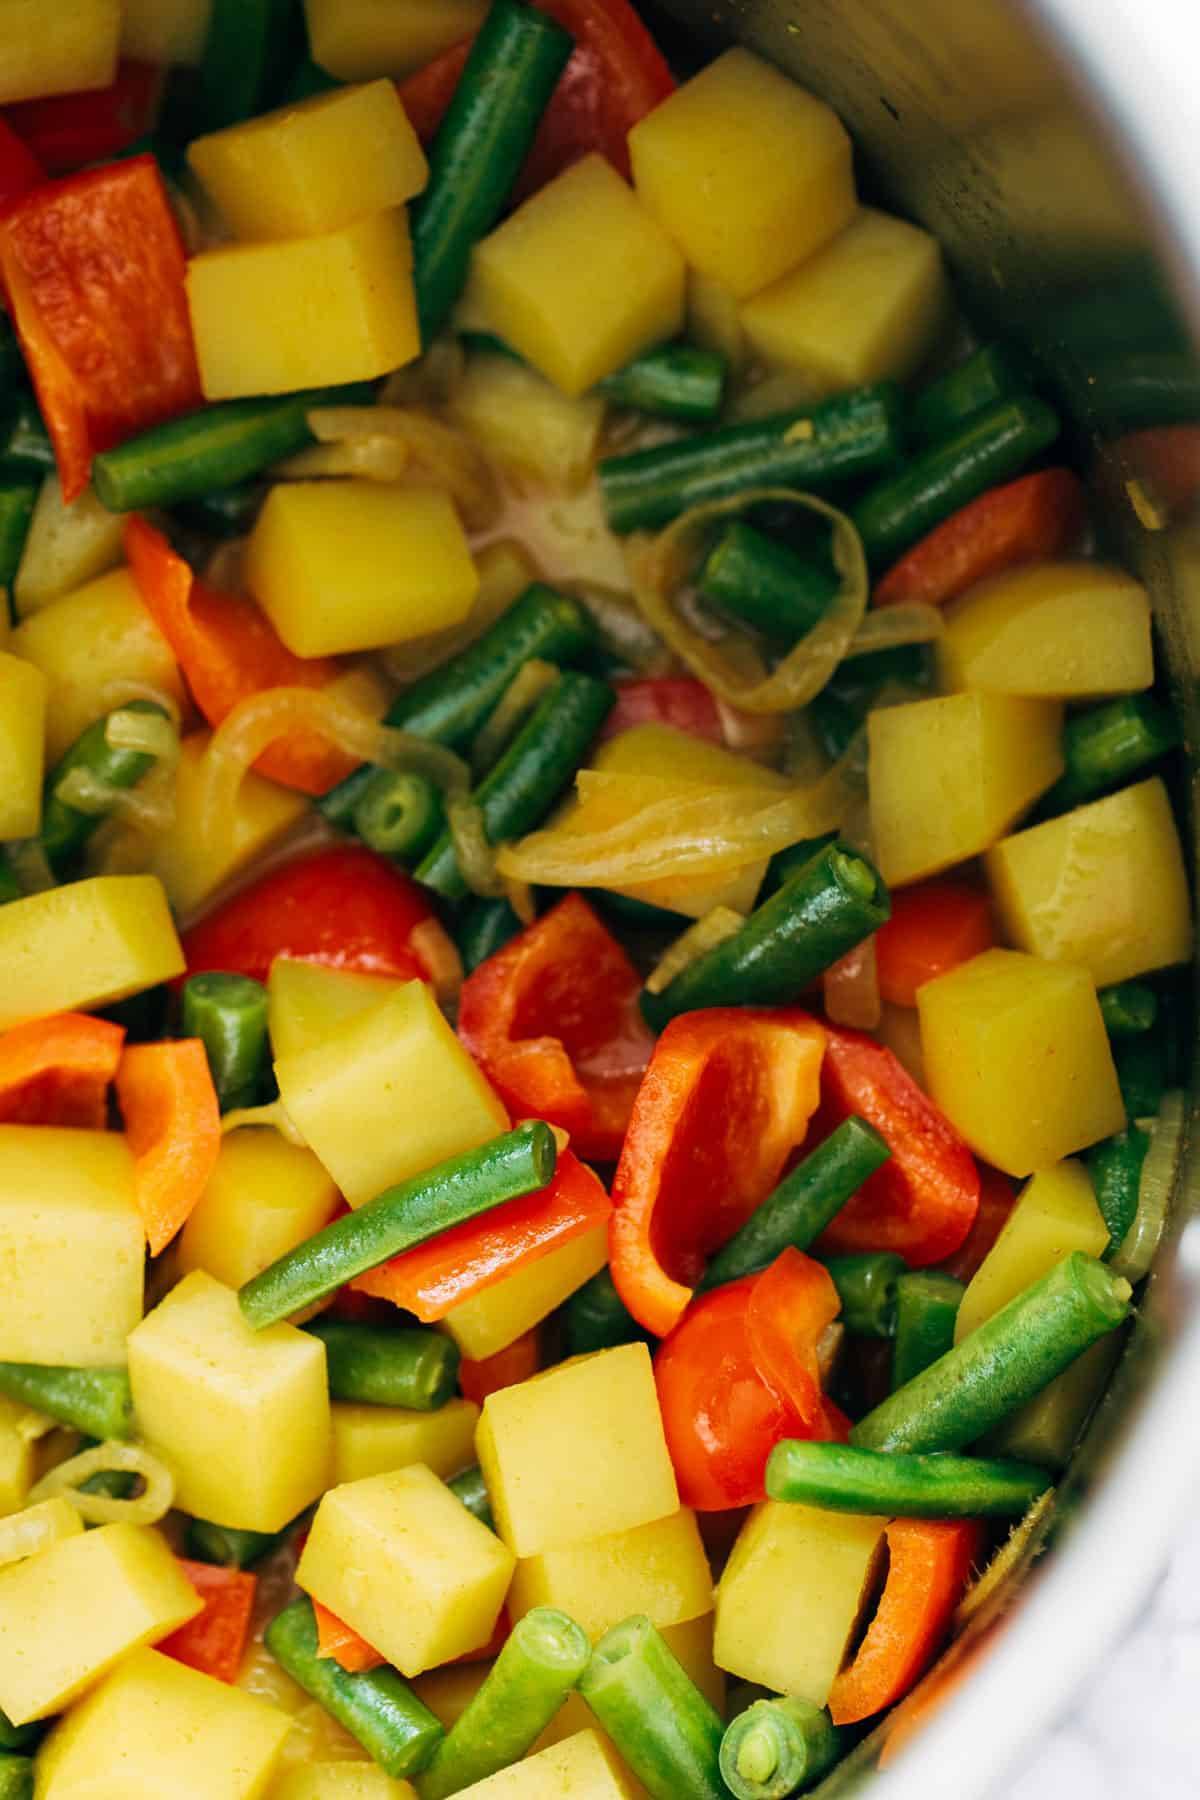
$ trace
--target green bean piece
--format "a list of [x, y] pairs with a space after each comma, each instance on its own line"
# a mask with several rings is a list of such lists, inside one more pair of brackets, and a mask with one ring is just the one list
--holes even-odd
[[6, 850], [0, 845], [0, 905], [22, 898], [24, 892]]
[[724, 1722], [691, 1680], [651, 1621], [643, 1615], [633, 1615], [607, 1632], [598, 1643], [579, 1683], [580, 1692], [619, 1752], [654, 1800], [728, 1800], [718, 1764]]
[[291, 1526], [278, 1533], [266, 1533], [220, 1525], [198, 1518], [191, 1518], [185, 1536], [186, 1553], [191, 1558], [218, 1566], [244, 1569], [259, 1561], [282, 1544]]
[[31, 1758], [18, 1755], [0, 1752], [0, 1800], [33, 1800], [34, 1763]]
[[953, 1347], [955, 1324], [965, 1285], [948, 1274], [930, 1270], [901, 1273], [896, 1284], [894, 1341], [892, 1364], [892, 1390], [903, 1386]]
[[456, 938], [465, 971], [468, 975], [500, 949], [523, 929], [521, 922], [508, 900], [476, 897], [465, 907], [457, 928]]
[[421, 774], [376, 768], [370, 775], [354, 810], [354, 830], [365, 844], [377, 853], [404, 861], [418, 860], [441, 833], [445, 822], [440, 794], [434, 784]]
[[586, 1635], [568, 1615], [551, 1607], [535, 1607], [517, 1622], [482, 1684], [436, 1750], [416, 1784], [421, 1800], [442, 1800], [521, 1760], [546, 1728], [588, 1665], [592, 1648]]
[[555, 1171], [556, 1143], [548, 1124], [533, 1120], [477, 1148], [447, 1160], [387, 1190], [353, 1212], [339, 1218], [276, 1261], [240, 1288], [239, 1299], [244, 1317], [256, 1330], [281, 1321], [329, 1294], [349, 1280], [397, 1254], [513, 1198], [546, 1186]]
[[717, 352], [682, 343], [672, 343], [645, 352], [598, 384], [599, 391], [616, 405], [660, 417], [692, 423], [708, 422], [718, 417], [723, 403], [728, 361]]
[[922, 389], [914, 402], [910, 418], [912, 434], [923, 445], [935, 444], [988, 407], [1029, 391], [1034, 373], [1026, 358], [1017, 351], [997, 344], [985, 345]]
[[293, 105], [323, 93], [329, 92], [343, 84], [313, 61], [310, 56], [304, 56], [297, 64], [286, 86], [283, 97], [283, 104]]
[[0, 1750], [10, 1752], [27, 1750], [44, 1736], [49, 1726], [49, 1720], [37, 1720], [18, 1726], [14, 1725], [2, 1711], [0, 1711]]
[[1137, 1037], [1117, 1040], [1111, 1046], [1115, 1065], [1128, 1119], [1132, 1121], [1153, 1117], [1158, 1111], [1167, 1087], [1167, 1065], [1166, 1044], [1161, 1036], [1147, 1033]]
[[288, 64], [297, 10], [294, 0], [214, 0], [200, 71], [201, 109], [200, 130], [215, 131], [245, 120], [269, 106], [279, 89], [282, 71]]
[[1142, 1169], [1150, 1146], [1150, 1135], [1138, 1125], [1131, 1125], [1124, 1131], [1094, 1145], [1086, 1154], [1086, 1165], [1101, 1216], [1111, 1235], [1103, 1257], [1109, 1258], [1124, 1239], [1136, 1217]]
[[267, 487], [262, 481], [251, 478], [244, 481], [212, 490], [201, 496], [180, 502], [174, 509], [174, 516], [183, 527], [222, 539], [245, 535], [251, 530], [267, 492]]
[[577, 1355], [645, 1340], [648, 1335], [628, 1311], [616, 1290], [608, 1265], [583, 1284], [564, 1304], [561, 1313], [565, 1343], [568, 1355]]
[[874, 567], [886, 565], [943, 520], [994, 485], [1010, 479], [1054, 441], [1060, 429], [1057, 415], [1041, 400], [1029, 395], [1002, 401], [973, 416], [947, 437], [907, 461], [902, 471], [885, 477], [851, 508], [850, 516], [862, 539], [869, 563]]
[[461, 1502], [481, 1523], [494, 1530], [494, 1521], [489, 1494], [481, 1468], [476, 1464], [462, 1471], [448, 1481], [447, 1485]]
[[1075, 390], [1080, 409], [1094, 425], [1109, 434], [1141, 427], [1194, 423], [1200, 413], [1200, 364], [1191, 350], [1147, 349], [1133, 355], [1124, 345], [1117, 354], [1111, 354], [1088, 367], [1086, 381]]
[[984, 1322], [927, 1369], [891, 1395], [852, 1428], [851, 1441], [856, 1447], [894, 1452], [930, 1452], [955, 1450], [975, 1441], [1043, 1389], [1085, 1349], [1120, 1325], [1129, 1312], [1130, 1284], [1084, 1253], [1074, 1252]]
[[410, 210], [415, 289], [422, 344], [428, 345], [446, 321], [465, 284], [471, 251], [496, 223], [532, 143], [534, 135], [573, 48], [573, 39], [551, 19], [518, 0], [492, 0], [429, 152], [429, 180]]
[[798, 555], [794, 550], [739, 520], [727, 526], [705, 559], [697, 581], [702, 594], [782, 647], [790, 647], [817, 623], [838, 591], [838, 580], [831, 568]]
[[37, 481], [56, 470], [56, 459], [53, 445], [33, 395], [24, 389], [8, 414], [4, 430], [0, 435], [0, 481]]
[[421, 1411], [436, 1411], [450, 1399], [456, 1389], [460, 1356], [456, 1345], [446, 1335], [424, 1327], [380, 1326], [342, 1320], [318, 1319], [305, 1328], [326, 1346], [329, 1389], [332, 1399]]
[[785, 486], [818, 492], [892, 468], [900, 454], [902, 401], [895, 383], [882, 383], [840, 395], [814, 406], [727, 427], [700, 436], [605, 459], [599, 465], [599, 481], [610, 527], [618, 533], [661, 526], [699, 504], [730, 497], [755, 487]]
[[823, 1259], [841, 1300], [840, 1322], [855, 1336], [883, 1339], [893, 1337], [895, 1332], [897, 1284], [906, 1267], [905, 1260], [894, 1252], [863, 1252], [829, 1257]]
[[1149, 694], [1138, 694], [1117, 699], [1073, 715], [1065, 724], [1062, 742], [1066, 767], [1063, 775], [1043, 797], [1038, 809], [1039, 816], [1059, 815], [1144, 773], [1179, 743], [1178, 719], [1172, 709]]
[[848, 845], [835, 840], [810, 859], [781, 889], [752, 913], [740, 930], [691, 963], [658, 994], [642, 993], [642, 1012], [653, 1029], [661, 1030], [670, 1019], [685, 1011], [727, 1005], [774, 1005], [792, 1002], [816, 977], [879, 928], [889, 916], [890, 904], [886, 888], [871, 862]]
[[[585, 674], [570, 672], [562, 674], [543, 696], [493, 768], [474, 791], [473, 797], [481, 809], [486, 837], [492, 845], [524, 834], [539, 824], [573, 778], [615, 700], [613, 689], [606, 683]], [[417, 867], [415, 878], [448, 900], [462, 900], [467, 892], [450, 834], [446, 831]]]
[[872, 1125], [855, 1115], [845, 1120], [761, 1202], [744, 1225], [711, 1259], [699, 1284], [701, 1292], [765, 1269], [788, 1246], [807, 1251], [849, 1199], [890, 1156], [889, 1147]]
[[204, 1046], [221, 1112], [253, 1105], [260, 1096], [269, 1065], [267, 989], [260, 981], [237, 973], [206, 972], [189, 978], [182, 987], [181, 1026], [183, 1036], [200, 1038]]
[[9, 589], [16, 577], [21, 561], [38, 493], [36, 482], [12, 481], [0, 485], [0, 588]]
[[842, 1739], [827, 1710], [796, 1696], [757, 1700], [733, 1719], [724, 1733], [720, 1753], [720, 1771], [735, 1800], [784, 1800], [813, 1786], [842, 1754]]
[[264, 1644], [288, 1675], [340, 1723], [390, 1776], [401, 1781], [415, 1775], [428, 1764], [444, 1734], [442, 1727], [393, 1667], [383, 1667], [360, 1673], [348, 1673], [333, 1659], [318, 1656], [318, 1634], [311, 1601], [304, 1596], [277, 1614], [265, 1631]]
[[135, 1427], [132, 1396], [126, 1369], [48, 1365], [0, 1361], [0, 1393], [97, 1440], [132, 1438]]
[[811, 860], [817, 853], [836, 841], [837, 832], [831, 831], [814, 838], [802, 840], [778, 852], [771, 858], [763, 884], [762, 893], [765, 898], [780, 889]]
[[865, 714], [863, 710], [827, 687], [810, 702], [805, 711], [822, 752], [833, 762], [841, 761], [863, 729]]
[[[52, 870], [59, 876], [82, 850], [111, 808], [117, 793], [135, 787], [158, 761], [153, 752], [125, 747], [109, 741], [110, 722], [128, 714], [168, 718], [163, 708], [152, 701], [133, 700], [87, 727], [48, 774], [45, 782], [40, 840]], [[78, 771], [90, 777], [97, 789], [97, 810], [84, 809], [62, 797], [64, 782]], [[114, 796], [108, 806], [102, 805], [106, 790]]]
[[1018, 1462], [945, 1454], [908, 1454], [789, 1439], [776, 1444], [766, 1462], [766, 1492], [771, 1499], [843, 1512], [927, 1518], [1020, 1516], [1051, 1483], [1044, 1470]]
[[1098, 997], [1105, 1028], [1111, 1038], [1120, 1038], [1137, 1036], [1153, 1028], [1158, 1016], [1158, 998], [1153, 988], [1140, 981], [1130, 980], [1109, 987], [1100, 991]]

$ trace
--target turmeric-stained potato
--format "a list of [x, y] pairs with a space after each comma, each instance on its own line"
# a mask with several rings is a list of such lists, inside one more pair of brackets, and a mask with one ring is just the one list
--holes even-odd
[[1100, 1213], [1090, 1178], [1081, 1162], [1069, 1159], [1037, 1172], [1021, 1193], [995, 1243], [968, 1284], [956, 1318], [954, 1341], [958, 1342], [1075, 1250], [1098, 1258], [1107, 1246], [1109, 1233]]
[[1122, 568], [1081, 560], [1027, 564], [975, 586], [947, 609], [945, 633], [937, 647], [943, 686], [1078, 701], [1143, 690], [1153, 682], [1150, 606], [1145, 588]]
[[606, 1264], [608, 1255], [608, 1226], [603, 1224], [553, 1249], [540, 1258], [451, 1308], [440, 1322], [465, 1357], [478, 1362], [498, 1353], [537, 1325]]
[[183, 954], [160, 882], [151, 875], [91, 877], [12, 901], [0, 909], [0, 967], [5, 972], [0, 994], [0, 1029], [58, 1012], [99, 1008], [183, 974]]
[[400, 77], [424, 66], [446, 49], [471, 35], [481, 22], [486, 10], [485, 0], [440, 0], [433, 6], [426, 0], [304, 0], [309, 42], [314, 62], [342, 81], [362, 81], [381, 76]]
[[36, 836], [41, 824], [46, 699], [49, 685], [44, 674], [32, 663], [0, 650], [0, 841]]
[[561, 1800], [561, 1796], [571, 1796], [571, 1800], [632, 1800], [639, 1791], [606, 1738], [593, 1725], [461, 1791], [461, 1800]]
[[339, 1197], [334, 1183], [310, 1149], [291, 1143], [271, 1127], [250, 1127], [232, 1131], [223, 1137], [216, 1166], [204, 1191], [185, 1224], [178, 1246], [178, 1265], [183, 1272], [201, 1268], [228, 1287], [238, 1288], [288, 1251], [323, 1227], [338, 1209]]
[[631, 1614], [644, 1614], [660, 1629], [709, 1614], [713, 1604], [712, 1577], [694, 1514], [686, 1508], [665, 1518], [568, 1548], [549, 1551], [518, 1562], [509, 1599], [510, 1615], [515, 1619], [538, 1606], [552, 1606], [568, 1614], [595, 1640]]
[[479, 1406], [463, 1398], [454, 1398], [433, 1412], [364, 1404], [336, 1403], [331, 1407], [334, 1454], [332, 1481], [337, 1485], [421, 1463], [442, 1479], [458, 1474], [474, 1461], [474, 1437], [479, 1415]]

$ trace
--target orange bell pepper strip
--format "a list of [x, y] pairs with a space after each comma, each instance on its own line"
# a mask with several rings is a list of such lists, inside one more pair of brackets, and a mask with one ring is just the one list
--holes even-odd
[[961, 881], [945, 879], [922, 882], [893, 893], [890, 917], [874, 936], [877, 976], [881, 998], [897, 1006], [914, 1007], [918, 987], [994, 946], [995, 937], [987, 894]]
[[312, 1604], [317, 1630], [317, 1657], [334, 1659], [346, 1673], [359, 1673], [378, 1668], [386, 1662], [386, 1658], [326, 1606], [313, 1599]]
[[464, 983], [459, 1003], [459, 1035], [515, 1117], [539, 1117], [568, 1131], [578, 1152], [609, 1161], [619, 1153], [634, 1100], [655, 1043], [636, 1006], [642, 980], [622, 948], [579, 894], [571, 893], [480, 965]]
[[205, 1603], [202, 1611], [155, 1646], [161, 1652], [228, 1685], [236, 1681], [247, 1642], [257, 1589], [257, 1576], [246, 1571], [179, 1559], [182, 1569]]
[[125, 1035], [123, 1027], [84, 1014], [68, 1013], [28, 1022], [0, 1035], [0, 1121], [94, 1130], [106, 1127], [108, 1088], [116, 1076]]
[[[199, 709], [211, 726], [218, 726], [240, 701], [275, 687], [323, 688], [336, 676], [339, 667], [331, 658], [298, 658], [283, 645], [267, 618], [250, 599], [217, 591], [199, 580], [161, 532], [135, 514], [125, 524], [124, 549], [144, 603], [174, 654]], [[270, 746], [255, 762], [257, 772], [304, 793], [322, 795], [358, 765], [314, 731], [295, 728]]]
[[554, 1175], [545, 1188], [503, 1204], [371, 1269], [352, 1280], [351, 1288], [395, 1303], [427, 1324], [443, 1318], [456, 1306], [526, 1268], [582, 1234], [607, 1223], [612, 1211], [609, 1198], [598, 1176], [568, 1149], [559, 1154]]
[[836, 1725], [851, 1724], [868, 1718], [899, 1700], [916, 1682], [940, 1647], [983, 1541], [983, 1527], [977, 1520], [934, 1521], [901, 1519], [892, 1521], [885, 1530], [890, 1561], [885, 1585], [875, 1614], [851, 1663], [836, 1676], [827, 1704]]
[[541, 1366], [540, 1332], [538, 1327], [534, 1327], [503, 1349], [484, 1359], [462, 1359], [459, 1369], [459, 1387], [465, 1398], [481, 1406], [488, 1395], [524, 1381], [537, 1372]]
[[826, 1033], [820, 1023], [796, 1009], [715, 1008], [684, 1014], [672, 1021], [659, 1038], [635, 1103], [612, 1189], [614, 1211], [610, 1233], [610, 1267], [616, 1289], [635, 1320], [663, 1338], [681, 1319], [709, 1254], [734, 1234], [778, 1182], [789, 1152], [802, 1141], [817, 1104]]
[[221, 1138], [218, 1104], [203, 1043], [197, 1038], [130, 1046], [124, 1051], [117, 1071], [116, 1088], [128, 1142], [134, 1157], [134, 1189], [151, 1253], [158, 1254], [183, 1226], [205, 1189], [217, 1161]]
[[18, 336], [56, 454], [64, 498], [71, 502], [87, 485], [93, 456], [149, 427], [200, 406], [202, 397], [185, 291], [185, 252], [156, 159], [146, 154], [38, 186], [6, 209], [0, 221], [0, 266]]

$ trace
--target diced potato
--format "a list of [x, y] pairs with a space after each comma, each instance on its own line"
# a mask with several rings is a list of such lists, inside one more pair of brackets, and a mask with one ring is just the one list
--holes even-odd
[[1149, 688], [1154, 678], [1150, 609], [1146, 589], [1123, 569], [1083, 559], [1024, 565], [976, 585], [946, 610], [946, 630], [937, 647], [940, 682], [948, 690], [969, 689], [1077, 701]]
[[0, 1127], [0, 1360], [83, 1366], [120, 1365], [125, 1359], [125, 1337], [141, 1319], [145, 1243], [143, 1222], [134, 1198], [133, 1158], [119, 1134], [3, 1123]]
[[465, 1358], [480, 1362], [507, 1347], [544, 1319], [606, 1264], [608, 1251], [608, 1225], [601, 1225], [548, 1252], [534, 1263], [510, 1275], [454, 1307], [441, 1319], [441, 1326], [453, 1339]]
[[471, 35], [481, 23], [486, 7], [484, 0], [440, 0], [437, 6], [428, 5], [428, 0], [304, 0], [312, 59], [341, 81], [360, 81], [379, 76], [402, 77], [430, 62], [445, 49]]
[[325, 1489], [331, 1464], [331, 1430], [324, 1347], [320, 1340], [285, 1323], [254, 1332], [243, 1320], [234, 1291], [197, 1269], [179, 1283], [128, 1338], [128, 1361], [135, 1409], [144, 1440], [174, 1470], [178, 1504], [186, 1511], [227, 1526], [264, 1532], [278, 1531]]
[[11, 637], [11, 649], [40, 668], [50, 681], [46, 745], [47, 762], [56, 762], [88, 725], [140, 690], [156, 691], [179, 707], [183, 702], [183, 688], [174, 655], [145, 607], [130, 571], [121, 568], [51, 602], [20, 624]]
[[605, 158], [593, 153], [569, 167], [524, 203], [474, 249], [463, 305], [467, 311], [569, 395], [580, 395], [647, 348], [676, 334], [683, 321], [684, 263], [673, 243]]
[[202, 1602], [161, 1535], [152, 1528], [120, 1522], [63, 1539], [31, 1557], [0, 1570], [0, 1708], [17, 1725], [58, 1711], [130, 1651], [165, 1636], [202, 1609]]
[[41, 824], [45, 717], [49, 684], [44, 674], [34, 664], [0, 650], [0, 841], [36, 836]]
[[1156, 776], [1000, 841], [987, 855], [987, 870], [1004, 933], [1014, 945], [1050, 960], [1077, 963], [1088, 969], [1099, 987], [1190, 960], [1192, 941], [1191, 909], [1182, 849], [1165, 785]]
[[229, 1287], [238, 1288], [278, 1258], [322, 1228], [336, 1212], [339, 1198], [335, 1185], [311, 1150], [292, 1144], [271, 1128], [242, 1128], [224, 1136], [217, 1163], [206, 1189], [187, 1220], [177, 1250], [178, 1266], [183, 1273], [200, 1268]]
[[320, 1503], [296, 1572], [297, 1583], [375, 1646], [403, 1674], [411, 1677], [485, 1644], [496, 1622], [513, 1571], [513, 1555], [427, 1467], [414, 1465], [332, 1488]]
[[834, 1513], [788, 1503], [766, 1502], [755, 1508], [740, 1532], [717, 1589], [714, 1655], [718, 1666], [737, 1677], [823, 1706], [840, 1668], [867, 1594], [887, 1519], [870, 1516]]
[[[7, 1516], [22, 1509], [35, 1476], [35, 1436], [28, 1428], [31, 1416], [28, 1409], [4, 1396], [0, 1396], [0, 1516]], [[0, 1209], [4, 1203], [0, 1197]]]
[[1124, 1127], [1125, 1110], [1093, 982], [1085, 969], [996, 948], [923, 985], [917, 993], [923, 1053], [930, 1094], [978, 1154], [1008, 1173], [1022, 1177], [1048, 1167]]
[[409, 1782], [390, 1778], [378, 1764], [370, 1762], [345, 1761], [303, 1765], [288, 1771], [272, 1785], [269, 1800], [416, 1800], [416, 1791]]
[[393, 209], [328, 233], [259, 244], [225, 246], [200, 253], [188, 262], [187, 285], [192, 325], [204, 394], [209, 400], [282, 392], [373, 379], [413, 359], [421, 351], [412, 279], [411, 249], [404, 209]]
[[415, 1679], [413, 1686], [418, 1696], [447, 1730], [457, 1721], [487, 1678], [492, 1665], [486, 1661], [450, 1664], [428, 1671]]
[[123, 0], [121, 50], [128, 57], [159, 64], [196, 65], [201, 61], [210, 25], [213, 0]]
[[335, 1403], [332, 1408], [333, 1452], [333, 1484], [338, 1485], [422, 1463], [443, 1480], [460, 1472], [474, 1461], [474, 1437], [479, 1415], [479, 1406], [463, 1398], [453, 1398], [435, 1412], [363, 1404]]
[[689, 270], [686, 289], [687, 337], [691, 341], [726, 357], [732, 373], [738, 373], [745, 358], [746, 348], [737, 296], [715, 278]]
[[280, 841], [308, 814], [311, 805], [305, 796], [249, 771], [242, 778], [232, 812], [224, 818], [218, 840], [202, 828], [203, 784], [200, 764], [213, 734], [199, 730], [183, 740], [175, 775], [175, 812], [171, 824], [153, 840], [152, 865], [177, 913], [184, 918], [201, 908], [223, 884]]
[[996, 842], [1062, 772], [1061, 708], [1053, 702], [974, 692], [917, 701], [872, 711], [868, 716], [870, 818], [877, 863], [886, 883], [899, 886], [933, 874], [980, 853]]
[[572, 1800], [633, 1800], [634, 1788], [614, 1749], [594, 1725], [461, 1791], [461, 1800], [560, 1800], [568, 1794]]
[[594, 1641], [615, 1624], [633, 1614], [646, 1614], [659, 1629], [710, 1613], [713, 1605], [712, 1577], [693, 1512], [683, 1509], [666, 1518], [569, 1548], [553, 1550], [518, 1562], [509, 1596], [509, 1609], [514, 1621], [536, 1606], [554, 1606], [570, 1615]]
[[604, 397], [589, 393], [571, 399], [533, 369], [515, 359], [497, 354], [472, 354], [451, 397], [450, 412], [501, 468], [561, 490], [579, 487], [591, 473], [605, 413]]
[[890, 378], [907, 379], [924, 359], [946, 314], [948, 301], [940, 250], [931, 234], [895, 217], [864, 207], [840, 235], [790, 273], [756, 295], [742, 308], [741, 323], [751, 351], [763, 360], [797, 372], [803, 378], [803, 404], [853, 387]]
[[64, 1011], [96, 1009], [178, 976], [185, 970], [184, 958], [160, 882], [151, 875], [93, 877], [12, 901], [0, 910], [0, 965], [5, 971], [0, 997], [0, 1031], [27, 1020]]
[[984, 1441], [987, 1454], [1018, 1459], [1058, 1472], [1065, 1468], [1083, 1429], [1109, 1383], [1124, 1346], [1125, 1334], [1119, 1330], [1094, 1343], [1033, 1399], [1002, 1422]]
[[429, 177], [426, 159], [392, 81], [381, 79], [362, 86], [336, 89], [194, 140], [188, 150], [188, 163], [236, 237], [246, 240], [283, 239], [333, 232], [364, 217], [399, 205], [421, 191]]
[[621, 1346], [574, 1359], [487, 1397], [475, 1442], [499, 1533], [519, 1557], [527, 1558], [662, 1519], [678, 1510], [676, 1482], [666, 1446], [648, 1350], [641, 1343]]
[[849, 137], [832, 109], [752, 53], [738, 47], [725, 52], [633, 127], [628, 139], [637, 194], [679, 246], [691, 267], [721, 283], [739, 299], [752, 295], [818, 250], [851, 222], [856, 207]]
[[286, 1714], [243, 1692], [156, 1651], [145, 1648], [126, 1658], [55, 1730], [39, 1755], [38, 1800], [100, 1800], [100, 1794], [150, 1800], [262, 1800], [292, 1725]]
[[0, 8], [0, 31], [3, 35], [4, 55], [0, 62], [0, 104], [109, 86], [115, 78], [121, 22], [121, 0], [72, 0], [72, 4], [46, 7], [37, 0], [4, 0]]
[[390, 645], [460, 623], [470, 611], [478, 590], [478, 578], [458, 515], [449, 496], [443, 491], [348, 480], [283, 483], [272, 488], [247, 547], [245, 565], [247, 583], [287, 646], [300, 656], [311, 657]]
[[329, 967], [283, 956], [274, 959], [268, 977], [268, 1012], [270, 1041], [276, 1057], [287, 1056], [321, 1045], [329, 1035], [394, 995], [405, 983], [394, 978]]
[[4, 1539], [5, 1562], [20, 1560], [69, 1538], [82, 1535], [84, 1528], [82, 1516], [70, 1500], [60, 1494], [21, 1508], [8, 1526], [0, 1525], [0, 1538]]
[[426, 983], [413, 980], [383, 1003], [353, 1019], [312, 1048], [276, 1058], [275, 1072], [287, 1111], [351, 1205], [360, 1205], [388, 1187], [438, 1163], [487, 1142], [509, 1127], [503, 1106], [446, 1021]]
[[19, 618], [25, 617], [117, 566], [122, 560], [123, 518], [103, 507], [90, 485], [67, 506], [57, 473], [51, 473], [41, 484], [13, 588], [13, 597]]
[[1107, 1246], [1109, 1233], [1099, 1211], [1090, 1178], [1080, 1162], [1068, 1160], [1036, 1173], [1022, 1192], [994, 1244], [968, 1285], [956, 1318], [955, 1341], [959, 1341], [1075, 1250], [1097, 1258]]

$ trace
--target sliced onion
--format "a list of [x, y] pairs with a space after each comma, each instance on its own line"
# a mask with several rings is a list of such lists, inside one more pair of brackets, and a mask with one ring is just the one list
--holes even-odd
[[[176, 697], [152, 684], [124, 679], [107, 682], [95, 695], [98, 712], [97, 716], [112, 715], [136, 700], [147, 701], [162, 709], [178, 734], [181, 721], [180, 707]], [[133, 717], [147, 717], [151, 715], [135, 715]]]
[[690, 926], [666, 949], [645, 982], [646, 992], [659, 995], [683, 971], [702, 956], [736, 934], [745, 923], [745, 916], [733, 908], [717, 905]]
[[158, 761], [177, 760], [179, 747], [178, 728], [171, 718], [156, 713], [132, 711], [126, 706], [109, 713], [105, 725], [105, 742], [110, 748], [136, 751], [152, 756]]
[[439, 1004], [446, 1009], [456, 1007], [464, 979], [464, 966], [457, 946], [438, 920], [431, 918], [414, 927], [409, 938], [410, 946], [425, 969]]
[[1135, 1216], [1124, 1238], [1108, 1260], [1113, 1273], [1135, 1285], [1147, 1274], [1165, 1231], [1180, 1153], [1185, 1113], [1185, 1095], [1180, 1091], [1174, 1090], [1164, 1095], [1156, 1118], [1150, 1127], [1151, 1139], [1141, 1172]]
[[[167, 1466], [142, 1446], [110, 1440], [86, 1450], [55, 1467], [30, 1490], [30, 1503], [61, 1495], [67, 1498], [86, 1522], [96, 1524], [123, 1522], [149, 1525], [158, 1522], [169, 1511], [174, 1499], [175, 1481]], [[83, 1491], [83, 1486], [94, 1474], [125, 1471], [142, 1478], [143, 1492], [126, 1500]]]
[[307, 1141], [302, 1135], [281, 1100], [277, 1099], [272, 1102], [254, 1107], [232, 1109], [221, 1116], [221, 1130], [223, 1135], [242, 1128], [264, 1127], [273, 1129], [288, 1142], [296, 1147], [307, 1148]]
[[432, 485], [447, 491], [457, 506], [469, 531], [485, 531], [495, 524], [501, 511], [500, 491], [489, 462], [471, 437], [422, 410], [381, 405], [366, 407], [335, 407], [316, 409], [307, 415], [309, 427], [319, 446], [337, 447], [352, 465], [332, 472], [370, 475], [370, 479]]
[[868, 610], [845, 654], [848, 659], [889, 648], [933, 642], [945, 634], [945, 620], [940, 608], [920, 602], [905, 603]]
[[472, 750], [472, 767], [477, 776], [486, 772], [498, 758], [511, 738], [550, 686], [558, 680], [561, 671], [553, 664], [540, 658], [532, 658], [519, 669], [477, 735]]
[[628, 595], [592, 582], [570, 583], [571, 591], [589, 614], [605, 646], [627, 666], [641, 675], [650, 677], [670, 671], [673, 660], [670, 652], [643, 616], [637, 605]]

